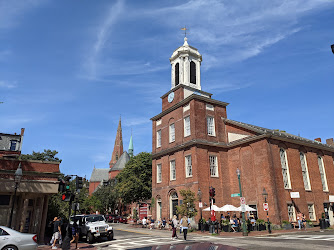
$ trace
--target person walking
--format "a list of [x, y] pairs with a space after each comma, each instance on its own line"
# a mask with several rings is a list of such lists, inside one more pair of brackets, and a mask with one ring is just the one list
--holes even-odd
[[178, 223], [177, 220], [176, 214], [175, 216], [174, 214], [171, 224], [173, 233], [172, 234], [172, 239], [178, 239], [177, 232], [176, 233]]
[[297, 216], [298, 226], [299, 226], [298, 230], [301, 230], [302, 224], [302, 213], [300, 212], [298, 212]]
[[57, 240], [59, 240], [61, 235], [61, 223], [59, 219], [60, 218], [55, 217], [54, 220], [54, 227], [53, 234], [52, 238], [54, 239], [52, 245], [52, 249], [57, 249], [56, 244]]
[[183, 232], [184, 236], [184, 240], [186, 240], [187, 236], [188, 227], [190, 223], [190, 219], [185, 215], [184, 215], [180, 222], [180, 224], [182, 227]]

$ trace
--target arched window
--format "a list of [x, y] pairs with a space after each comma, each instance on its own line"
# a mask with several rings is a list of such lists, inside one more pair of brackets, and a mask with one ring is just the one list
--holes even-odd
[[179, 83], [179, 64], [178, 62], [175, 66], [175, 85], [176, 87]]
[[196, 84], [196, 65], [192, 60], [190, 63], [190, 83]]

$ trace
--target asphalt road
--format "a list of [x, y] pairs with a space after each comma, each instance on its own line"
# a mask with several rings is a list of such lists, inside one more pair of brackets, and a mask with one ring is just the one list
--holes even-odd
[[[113, 224], [114, 228], [114, 241], [107, 241], [103, 240], [94, 244], [93, 245], [100, 249], [159, 249], [155, 247], [160, 245], [160, 249], [201, 249], [196, 247], [196, 244], [201, 242], [219, 244], [227, 246], [231, 246], [235, 249], [254, 249], [259, 250], [272, 249], [276, 250], [281, 249], [301, 249], [305, 250], [310, 249], [314, 250], [319, 248], [326, 249], [334, 249], [334, 230], [322, 232], [300, 232], [276, 235], [264, 236], [252, 236], [244, 237], [236, 236], [231, 233], [231, 236], [222, 236], [200, 235], [193, 233], [189, 233], [187, 241], [182, 240], [181, 237], [177, 240], [171, 239], [171, 231], [163, 230], [153, 230], [138, 228], [134, 228], [129, 225], [117, 224]], [[219, 249], [228, 249], [226, 248], [216, 248]]]

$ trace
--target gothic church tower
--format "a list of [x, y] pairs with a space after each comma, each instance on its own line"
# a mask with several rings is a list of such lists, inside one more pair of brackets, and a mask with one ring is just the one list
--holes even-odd
[[111, 160], [109, 163], [110, 168], [112, 168], [114, 165], [116, 163], [123, 153], [123, 147], [122, 132], [121, 123], [121, 119], [120, 117], [119, 122], [116, 137], [113, 151]]

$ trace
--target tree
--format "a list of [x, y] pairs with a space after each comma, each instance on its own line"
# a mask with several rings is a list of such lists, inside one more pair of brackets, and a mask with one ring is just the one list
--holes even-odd
[[194, 201], [196, 200], [195, 195], [195, 193], [190, 190], [180, 190], [180, 193], [183, 198], [183, 202], [180, 206], [176, 206], [178, 214], [179, 214], [182, 216], [186, 215], [187, 217], [191, 218], [197, 215], [197, 208], [196, 210]]
[[101, 203], [101, 205], [103, 208], [104, 209], [99, 211], [103, 212], [108, 213], [110, 209], [112, 211], [117, 209], [119, 202], [119, 196], [116, 190], [115, 183], [114, 181], [109, 181], [107, 185], [99, 187], [93, 194]]
[[44, 152], [37, 152], [33, 151], [32, 154], [24, 154], [20, 155], [20, 159], [23, 160], [35, 160], [53, 162], [61, 162], [62, 160], [57, 157], [55, 157], [58, 153], [56, 150], [44, 149]]
[[124, 204], [129, 204], [133, 202], [137, 202], [146, 200], [151, 198], [152, 190], [152, 160], [151, 153], [143, 152], [131, 158], [124, 168], [116, 177], [117, 182], [116, 189], [119, 194], [121, 199]]

